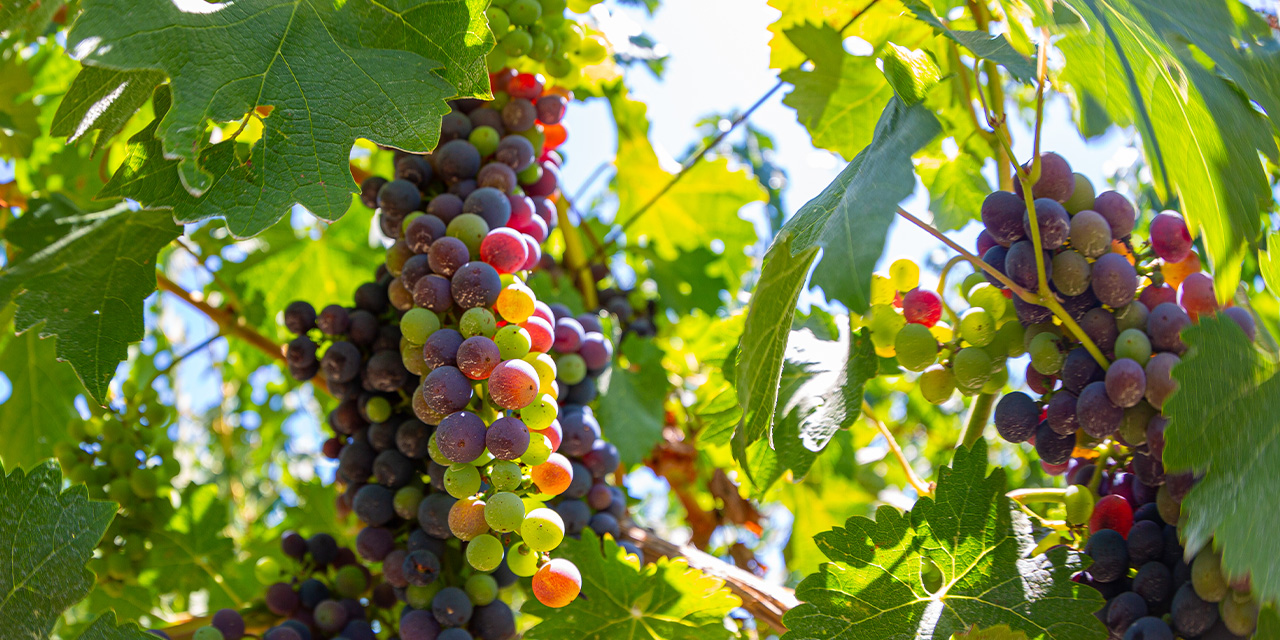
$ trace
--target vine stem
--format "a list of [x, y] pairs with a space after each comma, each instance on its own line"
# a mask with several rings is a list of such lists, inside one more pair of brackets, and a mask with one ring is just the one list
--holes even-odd
[[943, 306], [952, 322], [956, 337], [959, 333], [959, 319], [957, 315], [945, 299], [945, 291], [948, 274], [953, 267], [960, 262], [965, 260], [965, 256], [959, 255], [950, 259], [942, 269], [936, 291], [942, 301]]
[[867, 420], [875, 426], [886, 442], [895, 459], [903, 470], [910, 484], [917, 492], [919, 496], [933, 496], [934, 490], [930, 483], [923, 480], [913, 469], [893, 434], [884, 423], [878, 418], [870, 405], [864, 400], [862, 404], [862, 411]]
[[995, 394], [991, 393], [979, 393], [975, 398], [971, 406], [970, 416], [958, 445], [966, 447], [970, 447], [982, 437], [994, 404]]
[[1004, 274], [985, 262], [980, 258], [962, 247], [944, 234], [904, 209], [897, 207], [897, 214], [911, 222], [951, 248], [976, 267], [985, 271], [1015, 294], [1029, 302], [1037, 302], [1039, 297], [1027, 291], [1012, 281]]
[[1042, 502], [1064, 503], [1066, 500], [1066, 489], [1060, 488], [1028, 488], [1026, 489], [1019, 489], [1011, 491], [1006, 494], [1009, 498], [1024, 504]]
[[1103, 473], [1113, 450], [1109, 444], [1101, 450], [1099, 457], [1094, 464], [1094, 471], [1089, 481], [1088, 486], [1091, 492], [1096, 496]]
[[597, 293], [594, 280], [584, 249], [581, 235], [569, 215], [569, 207], [557, 208], [560, 229], [565, 240], [565, 256], [569, 268], [576, 276], [585, 308], [594, 309], [598, 306]]
[[[242, 340], [272, 358], [284, 362], [285, 358], [283, 347], [246, 324], [243, 319], [233, 312], [210, 304], [201, 297], [186, 290], [171, 280], [158, 270], [156, 274], [158, 288], [177, 297], [205, 315], [219, 326], [221, 335], [232, 335]], [[327, 394], [329, 393], [327, 382], [322, 376], [318, 375], [311, 380], [313, 385]]]

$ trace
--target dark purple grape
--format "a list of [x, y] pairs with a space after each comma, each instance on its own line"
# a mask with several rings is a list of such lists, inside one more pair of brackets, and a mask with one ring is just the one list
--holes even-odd
[[1097, 580], [1101, 582], [1112, 582], [1121, 578], [1126, 574], [1129, 568], [1129, 559], [1126, 541], [1122, 534], [1112, 529], [1102, 529], [1091, 535], [1085, 547], [1085, 553], [1091, 557], [1093, 562], [1089, 569], [1089, 573]]
[[1060, 377], [1063, 383], [1063, 388], [1078, 396], [1083, 391], [1085, 387], [1091, 383], [1105, 380], [1105, 372], [1088, 351], [1083, 347], [1077, 347], [1068, 353], [1060, 372]]
[[440, 576], [441, 565], [436, 555], [430, 551], [422, 550], [409, 552], [402, 563], [402, 571], [407, 582], [414, 586], [426, 586], [432, 583]]
[[1123, 408], [1133, 407], [1143, 400], [1146, 390], [1146, 381], [1143, 366], [1130, 358], [1121, 358], [1112, 363], [1105, 375], [1105, 386], [1109, 397], [1114, 404]]
[[428, 534], [438, 539], [446, 540], [452, 537], [448, 522], [448, 515], [456, 500], [444, 492], [433, 492], [425, 497], [419, 505], [418, 516], [419, 526]]
[[397, 489], [407, 485], [414, 478], [414, 466], [410, 460], [397, 450], [393, 449], [388, 449], [378, 454], [374, 461], [373, 473], [380, 485], [392, 489]]
[[291, 332], [298, 335], [304, 334], [311, 329], [316, 327], [317, 316], [314, 307], [305, 301], [294, 301], [287, 306], [283, 314], [286, 328]]
[[316, 319], [316, 325], [324, 334], [333, 336], [342, 335], [348, 331], [349, 321], [348, 311], [344, 308], [338, 305], [327, 305], [319, 314]]
[[440, 414], [448, 414], [460, 411], [465, 408], [472, 398], [473, 394], [470, 382], [460, 370], [451, 366], [443, 366], [433, 369], [422, 381], [422, 393], [428, 407]]
[[444, 193], [434, 197], [427, 205], [427, 214], [435, 217], [445, 225], [462, 213], [463, 199], [457, 195], [452, 193]]
[[[1003, 271], [1012, 281], [1022, 287], [1033, 291], [1038, 289], [1038, 280], [1036, 260], [1033, 246], [1030, 241], [1023, 240], [1013, 244], [1008, 250]], [[1051, 268], [1051, 256], [1045, 255], [1046, 277], [1052, 279]]]
[[1021, 392], [1013, 392], [1002, 397], [995, 408], [994, 421], [999, 435], [1007, 441], [1014, 443], [1026, 442], [1036, 432], [1036, 428], [1040, 421], [1040, 407], [1030, 396]]
[[1013, 193], [997, 190], [986, 197], [981, 208], [981, 218], [986, 230], [992, 239], [1001, 246], [1008, 247], [1025, 237], [1023, 221], [1026, 211], [1025, 201]]
[[315, 607], [313, 615], [316, 625], [321, 631], [327, 634], [332, 634], [341, 630], [346, 624], [349, 617], [347, 609], [339, 602], [335, 600], [324, 600]]
[[1072, 318], [1078, 321], [1086, 314], [1101, 305], [1092, 290], [1087, 290], [1083, 293], [1076, 296], [1063, 296], [1062, 301], [1063, 307]]
[[501, 600], [497, 600], [492, 603], [476, 607], [473, 612], [470, 628], [477, 640], [510, 640], [516, 637], [516, 628], [514, 616], [509, 606]]
[[[998, 245], [991, 248], [983, 254], [983, 261], [1000, 273], [1005, 273], [1005, 265], [1008, 252], [1008, 248]], [[988, 282], [1001, 289], [1007, 288], [1006, 285], [984, 270], [983, 273]]]
[[562, 399], [566, 403], [578, 404], [585, 405], [590, 403], [596, 399], [598, 394], [597, 384], [595, 378], [588, 376], [578, 383], [569, 386]]
[[556, 319], [555, 324], [553, 348], [559, 353], [574, 353], [578, 352], [585, 338], [586, 334], [582, 326], [576, 319], [570, 318]]
[[359, 532], [356, 541], [356, 548], [361, 557], [372, 562], [381, 562], [395, 547], [395, 537], [390, 530], [379, 527], [366, 527]]
[[602, 482], [596, 482], [588, 492], [587, 501], [588, 505], [593, 509], [600, 510], [608, 509], [611, 504], [613, 499], [613, 495], [608, 485]]
[[506, 135], [500, 142], [494, 156], [498, 161], [508, 165], [517, 172], [525, 170], [535, 161], [536, 157], [532, 144], [527, 138], [517, 135]]
[[506, 225], [511, 216], [511, 206], [506, 194], [502, 191], [492, 187], [479, 187], [464, 200], [463, 213], [473, 213], [479, 215], [488, 225], [490, 229], [495, 229]]
[[448, 192], [462, 199], [464, 199], [479, 186], [474, 179], [466, 179], [450, 185]]
[[1093, 382], [1086, 386], [1082, 391], [1077, 402], [1077, 419], [1082, 430], [1089, 435], [1096, 438], [1104, 438], [1115, 433], [1123, 419], [1124, 410], [1112, 403], [1108, 396], [1105, 383], [1101, 382]]
[[420, 190], [428, 188], [434, 176], [431, 166], [424, 157], [416, 155], [405, 155], [396, 160], [394, 170], [396, 179], [406, 181], [412, 184]]
[[1041, 421], [1038, 425], [1035, 432], [1036, 441], [1035, 448], [1043, 463], [1054, 465], [1066, 464], [1071, 458], [1076, 440], [1075, 434], [1062, 435], [1056, 432], [1050, 427], [1047, 421]]
[[378, 192], [377, 201], [378, 206], [385, 213], [401, 220], [410, 213], [420, 208], [422, 203], [419, 188], [416, 184], [403, 179], [396, 179], [385, 184]]
[[374, 315], [364, 310], [354, 310], [349, 315], [349, 326], [347, 334], [350, 341], [361, 347], [369, 347], [377, 337], [379, 329], [379, 322]]
[[597, 440], [590, 452], [583, 456], [583, 461], [590, 472], [592, 477], [596, 479], [603, 479], [608, 474], [616, 470], [621, 462], [619, 452], [615, 444], [602, 440]]
[[1181, 330], [1191, 323], [1190, 318], [1182, 308], [1173, 303], [1162, 303], [1152, 309], [1148, 318], [1147, 330], [1152, 346], [1156, 351], [1169, 352], [1180, 356], [1186, 348], [1180, 336]]
[[433, 274], [420, 278], [415, 285], [413, 291], [413, 298], [416, 305], [438, 313], [447, 311], [453, 303], [451, 280], [442, 276]]
[[372, 424], [366, 431], [366, 439], [369, 445], [376, 451], [380, 452], [393, 447], [397, 425], [392, 419], [385, 422]]
[[1041, 323], [1049, 321], [1053, 316], [1053, 312], [1048, 308], [1025, 301], [1020, 297], [1015, 295], [1012, 299], [1019, 320], [1026, 325]]
[[423, 347], [424, 360], [429, 367], [434, 368], [456, 365], [457, 352], [464, 339], [458, 331], [448, 328], [442, 328], [431, 334], [427, 339]]
[[374, 390], [388, 393], [395, 392], [405, 385], [409, 378], [410, 374], [404, 366], [402, 357], [398, 351], [387, 350], [374, 353], [370, 358], [365, 369], [365, 381]]
[[1122, 195], [1114, 191], [1106, 191], [1096, 196], [1092, 209], [1104, 217], [1110, 225], [1112, 238], [1121, 239], [1130, 235], [1134, 228], [1136, 217], [1133, 205]]
[[[1046, 198], [1039, 198], [1034, 201], [1037, 222], [1042, 250], [1049, 250], [1057, 249], [1067, 242], [1070, 232], [1070, 216], [1058, 201]], [[1030, 216], [1028, 211], [1023, 218], [1024, 232], [1029, 242], [1032, 237]]]
[[446, 416], [439, 424], [436, 434], [437, 445], [444, 457], [454, 463], [468, 463], [474, 461], [483, 453], [486, 445], [486, 428], [483, 420], [473, 413], [465, 411], [457, 411]]
[[582, 532], [587, 526], [592, 514], [591, 510], [585, 502], [577, 499], [568, 499], [560, 502], [553, 507], [563, 520], [566, 535], [576, 536]]
[[567, 456], [580, 457], [588, 453], [601, 433], [599, 425], [593, 413], [589, 407], [573, 405], [565, 405], [561, 410], [560, 420], [563, 436], [559, 452]]
[[578, 352], [585, 362], [589, 371], [602, 371], [609, 366], [613, 356], [613, 344], [599, 332], [590, 331], [585, 333], [580, 346]]
[[502, 109], [502, 119], [504, 127], [510, 132], [521, 132], [526, 131], [533, 127], [537, 118], [537, 108], [528, 100], [513, 97]]
[[404, 286], [411, 290], [421, 278], [431, 274], [433, 270], [428, 256], [423, 254], [415, 254], [406, 261], [402, 268], [401, 274], [400, 278]]
[[[1075, 189], [1075, 176], [1068, 162], [1059, 154], [1052, 152], [1041, 152], [1040, 157], [1040, 173], [1036, 182], [1032, 187], [1032, 196], [1037, 199], [1048, 198], [1056, 202], [1063, 202], [1070, 198]], [[1024, 196], [1021, 181], [1014, 179], [1015, 191], [1019, 197]], [[1024, 170], [1030, 170], [1031, 160], [1022, 166]]]
[[468, 115], [460, 111], [452, 111], [442, 118], [440, 139], [442, 143], [454, 140], [467, 138], [470, 134], [473, 128], [472, 123]]
[[506, 131], [502, 121], [502, 117], [501, 112], [494, 108], [487, 106], [483, 106], [468, 113], [473, 129], [483, 126], [487, 126], [493, 128], [501, 134]]
[[287, 555], [298, 560], [302, 560], [308, 552], [308, 545], [306, 539], [295, 531], [290, 530], [285, 532], [281, 536], [281, 543], [282, 551]]
[[289, 342], [286, 347], [286, 361], [291, 368], [304, 369], [310, 368], [317, 363], [317, 344], [305, 335], [300, 335]]
[[1172, 601], [1171, 614], [1174, 628], [1181, 634], [1193, 638], [1199, 636], [1205, 632], [1218, 621], [1219, 614], [1217, 604], [1205, 601], [1198, 596], [1191, 584], [1183, 584], [1178, 590]]
[[298, 588], [299, 598], [302, 605], [309, 609], [313, 609], [330, 596], [331, 592], [329, 588], [322, 582], [314, 578], [309, 578], [301, 583]]
[[438, 622], [445, 627], [461, 627], [466, 625], [470, 620], [473, 610], [473, 606], [466, 592], [456, 587], [446, 587], [437, 593], [432, 602], [432, 612]]
[[481, 163], [481, 157], [476, 148], [469, 142], [465, 140], [453, 140], [438, 147], [434, 154], [435, 164], [440, 176], [446, 183], [455, 184], [463, 180], [471, 179], [476, 175]]
[[559, 123], [567, 110], [568, 102], [564, 97], [554, 94], [549, 94], [539, 97], [536, 102], [537, 118], [542, 123], [551, 125]]
[[1132, 302], [1137, 291], [1138, 277], [1134, 267], [1122, 254], [1110, 253], [1099, 258], [1094, 262], [1091, 273], [1092, 291], [1102, 303], [1113, 308], [1121, 308]]
[[1127, 537], [1128, 550], [1131, 562], [1135, 566], [1140, 567], [1150, 562], [1161, 563], [1164, 553], [1164, 543], [1163, 524], [1149, 520], [1135, 521]]
[[512, 417], [502, 417], [495, 420], [488, 428], [485, 438], [485, 444], [492, 455], [498, 460], [516, 460], [527, 451], [530, 440], [529, 430], [522, 420]]
[[1173, 575], [1166, 565], [1157, 561], [1150, 561], [1141, 564], [1132, 586], [1134, 592], [1141, 596], [1151, 610], [1163, 612], [1173, 593]]
[[381, 176], [369, 176], [360, 184], [360, 200], [363, 206], [370, 209], [374, 209], [378, 207], [377, 198], [378, 194], [382, 187], [389, 181]]
[[607, 512], [600, 512], [592, 516], [588, 526], [599, 536], [610, 535], [616, 540], [620, 537], [621, 531], [618, 520], [611, 514]]
[[1130, 591], [1121, 594], [1109, 602], [1106, 611], [1106, 625], [1112, 633], [1117, 635], [1122, 634], [1138, 619], [1147, 616], [1148, 608], [1146, 601], [1138, 594]]
[[414, 218], [405, 229], [405, 239], [407, 246], [417, 254], [426, 253], [431, 245], [435, 240], [445, 236], [446, 232], [446, 225], [438, 216], [427, 214]]
[[[603, 334], [603, 327], [598, 314], [592, 313], [583, 313], [575, 317], [587, 333], [598, 333]], [[565, 317], [570, 315], [566, 310]], [[557, 320], [560, 316], [558, 313], [556, 316]]]
[[389, 522], [395, 517], [393, 506], [393, 492], [385, 487], [377, 484], [367, 484], [360, 488], [356, 495], [352, 505], [354, 511], [360, 520], [370, 526], [380, 526]]
[[416, 610], [410, 611], [407, 606], [399, 624], [400, 640], [437, 640], [442, 628], [431, 612], [423, 610]]
[[459, 268], [470, 260], [470, 253], [468, 248], [462, 240], [451, 236], [445, 236], [436, 240], [430, 247], [427, 254], [431, 270], [446, 278], [452, 277]]
[[544, 198], [552, 195], [559, 187], [560, 182], [559, 169], [554, 163], [548, 161], [541, 164], [541, 175], [535, 182], [524, 186], [524, 190], [528, 195], [540, 198]]
[[243, 618], [238, 611], [231, 609], [221, 609], [212, 616], [211, 622], [211, 626], [219, 630], [222, 634], [223, 640], [239, 640], [245, 635], [245, 623]]
[[1101, 350], [1105, 353], [1113, 352], [1119, 332], [1115, 318], [1111, 313], [1100, 307], [1096, 307], [1086, 312], [1078, 321], [1084, 332], [1095, 344]]
[[1165, 469], [1160, 458], [1137, 450], [1134, 454], [1132, 465], [1134, 472], [1141, 484], [1148, 487], [1158, 487], [1164, 483]]
[[1123, 640], [1174, 640], [1174, 636], [1168, 625], [1160, 618], [1149, 616], [1136, 620], [1123, 637]]
[[459, 307], [466, 309], [478, 307], [492, 307], [496, 302], [502, 287], [501, 278], [493, 267], [481, 261], [472, 261], [459, 268], [452, 278], [451, 285], [453, 298]]
[[1250, 342], [1255, 341], [1257, 329], [1255, 320], [1248, 310], [1241, 307], [1229, 307], [1222, 311], [1222, 314], [1229, 318], [1239, 326]]
[[593, 483], [593, 478], [589, 469], [581, 462], [577, 460], [570, 460], [571, 474], [571, 479], [569, 487], [565, 489], [561, 495], [567, 498], [576, 499], [585, 498]]
[[283, 583], [276, 583], [268, 587], [265, 598], [265, 602], [269, 610], [277, 615], [284, 616], [291, 615], [300, 605], [298, 595], [290, 585]]
[[344, 341], [340, 341], [332, 344], [326, 351], [321, 361], [321, 366], [327, 379], [338, 382], [346, 382], [355, 378], [359, 373], [363, 363], [359, 349], [354, 344]]
[[[506, 194], [511, 194], [518, 185], [518, 179], [515, 171], [505, 164], [498, 162], [493, 162], [483, 166], [477, 174], [477, 180], [478, 190], [482, 188], [492, 188]], [[508, 207], [511, 207], [511, 197], [508, 195]], [[474, 192], [468, 197], [468, 201], [474, 196]], [[482, 213], [480, 217], [485, 217]]]
[[1054, 394], [1046, 406], [1046, 419], [1052, 429], [1060, 435], [1074, 435], [1079, 427], [1076, 415], [1077, 396], [1068, 390], [1064, 389]]
[[361, 442], [353, 442], [343, 448], [339, 458], [339, 474], [350, 483], [362, 483], [372, 475], [373, 462], [375, 455], [372, 449], [368, 444]]

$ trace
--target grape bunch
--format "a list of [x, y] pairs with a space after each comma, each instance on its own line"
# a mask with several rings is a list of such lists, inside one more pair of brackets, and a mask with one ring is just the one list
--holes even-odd
[[1093, 562], [1087, 571], [1074, 576], [1076, 581], [1097, 589], [1108, 601], [1096, 614], [1106, 625], [1112, 637], [1127, 640], [1198, 638], [1205, 640], [1229, 640], [1252, 637], [1256, 626], [1259, 605], [1251, 593], [1250, 577], [1228, 577], [1222, 569], [1221, 554], [1209, 546], [1187, 559], [1176, 528], [1182, 494], [1190, 485], [1186, 483], [1172, 495], [1158, 495], [1133, 472], [1117, 469], [1102, 474], [1098, 488], [1103, 497], [1095, 503], [1087, 484], [1096, 471], [1095, 464], [1073, 461], [1066, 513], [1070, 524], [1087, 527], [1090, 534], [1084, 550]]
[[[289, 566], [285, 567], [272, 557], [260, 559], [254, 570], [259, 580], [270, 583], [265, 592], [265, 604], [270, 613], [284, 620], [263, 633], [263, 640], [318, 640], [322, 638], [340, 638], [344, 640], [375, 640], [375, 624], [383, 625], [397, 600], [394, 589], [384, 582], [376, 580], [351, 549], [342, 546], [328, 533], [317, 533], [308, 538], [294, 531], [285, 531], [281, 537], [281, 547]], [[244, 631], [243, 619], [220, 611], [212, 620], [212, 627], [218, 629], [226, 640], [234, 640], [219, 623], [219, 615], [225, 616], [223, 624]], [[288, 581], [274, 581], [279, 575], [288, 575]], [[207, 640], [221, 640], [212, 634]]]
[[525, 59], [541, 65], [550, 76], [571, 84], [575, 82], [583, 67], [603, 62], [609, 55], [608, 45], [601, 36], [589, 33], [587, 26], [565, 15], [566, 8], [580, 14], [586, 12], [601, 0], [495, 0], [485, 12], [488, 23], [497, 41], [497, 46], [486, 56], [489, 70], [495, 71], [510, 66], [529, 66]]
[[129, 396], [141, 401], [120, 413], [108, 413], [68, 424], [69, 439], [55, 444], [55, 454], [71, 484], [86, 484], [91, 498], [110, 500], [119, 504], [119, 513], [112, 521], [90, 565], [105, 592], [115, 597], [122, 596], [125, 585], [134, 584], [148, 557], [154, 523], [167, 522], [175, 510], [168, 495], [172, 480], [182, 469], [173, 455], [173, 443], [166, 432], [167, 410], [150, 387], [125, 390]]

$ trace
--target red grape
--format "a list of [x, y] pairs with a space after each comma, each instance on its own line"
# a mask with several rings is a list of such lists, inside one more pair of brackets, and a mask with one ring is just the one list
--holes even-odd
[[492, 266], [499, 274], [508, 274], [521, 270], [528, 259], [528, 248], [519, 232], [511, 228], [502, 227], [490, 231], [482, 242], [480, 248], [480, 255], [481, 259]]
[[1178, 298], [1179, 304], [1187, 313], [1193, 322], [1198, 321], [1199, 316], [1203, 314], [1214, 314], [1218, 308], [1213, 281], [1209, 276], [1203, 273], [1193, 273], [1186, 277], [1179, 287]]
[[905, 318], [908, 322], [920, 324], [930, 327], [934, 326], [941, 318], [942, 310], [942, 298], [932, 290], [916, 288], [906, 294], [903, 300], [903, 310]]
[[1180, 262], [1189, 256], [1192, 246], [1192, 239], [1183, 218], [1167, 213], [1156, 214], [1150, 225], [1150, 240], [1156, 255], [1167, 262], [1175, 263]]
[[1126, 538], [1133, 524], [1133, 513], [1130, 503], [1123, 497], [1116, 495], [1109, 495], [1101, 498], [1097, 502], [1089, 523], [1090, 532], [1094, 534], [1105, 529], [1115, 530]]

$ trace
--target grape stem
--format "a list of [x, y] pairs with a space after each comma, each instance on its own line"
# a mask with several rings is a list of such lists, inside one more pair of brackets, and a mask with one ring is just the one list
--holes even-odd
[[909, 482], [919, 496], [932, 496], [935, 492], [932, 484], [924, 481], [913, 469], [891, 431], [876, 415], [872, 407], [864, 400], [861, 407], [865, 418], [877, 429], [886, 442], [891, 452], [906, 476]]
[[[979, 89], [977, 93], [982, 104], [984, 114], [987, 119], [993, 135], [989, 138], [996, 161], [999, 186], [1001, 190], [1012, 191], [1012, 177], [1009, 168], [1014, 155], [1010, 149], [1006, 149], [1001, 143], [1005, 142], [1000, 135], [1002, 128], [1008, 135], [1004, 125], [1006, 118], [1004, 107], [1004, 93], [998, 64], [989, 60], [984, 62], [987, 76], [987, 88], [991, 95], [989, 111], [985, 94]], [[978, 30], [985, 32], [989, 30], [991, 17], [984, 2], [968, 0], [968, 4]], [[978, 70], [983, 61], [975, 56], [974, 63], [974, 73], [975, 83], [981, 82]]]
[[953, 267], [961, 261], [965, 260], [965, 256], [955, 256], [948, 261], [941, 271], [937, 292], [942, 303], [943, 308], [946, 310], [951, 321], [957, 338], [959, 337], [959, 320], [957, 315], [951, 307], [946, 301], [945, 294], [946, 283], [949, 272]]
[[559, 223], [565, 242], [565, 256], [569, 269], [576, 277], [585, 308], [594, 309], [598, 307], [597, 293], [594, 280], [583, 246], [582, 237], [570, 217], [568, 207], [561, 208], [557, 207], [557, 211]]
[[1049, 502], [1058, 503], [1064, 503], [1066, 500], [1066, 489], [1060, 488], [1027, 488], [1010, 491], [1006, 494], [1009, 498], [1024, 504]]
[[1112, 453], [1112, 448], [1109, 444], [1100, 451], [1100, 455], [1094, 464], [1094, 471], [1089, 481], [1088, 486], [1093, 495], [1096, 496], [1100, 485], [1101, 478]]
[[993, 407], [996, 394], [992, 393], [979, 393], [971, 404], [970, 416], [958, 446], [970, 447], [978, 440], [982, 438]]
[[903, 217], [959, 253], [961, 257], [989, 274], [1015, 294], [1029, 302], [1035, 302], [1039, 298], [1015, 283], [1001, 272], [985, 262], [979, 257], [968, 251], [936, 229], [900, 207], [897, 207], [897, 214]]

